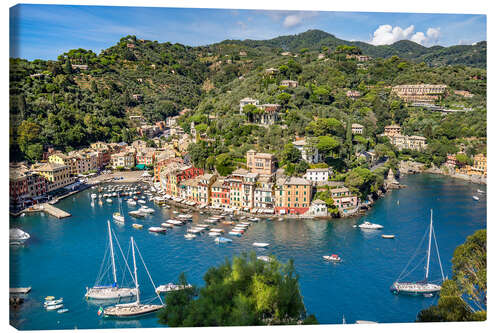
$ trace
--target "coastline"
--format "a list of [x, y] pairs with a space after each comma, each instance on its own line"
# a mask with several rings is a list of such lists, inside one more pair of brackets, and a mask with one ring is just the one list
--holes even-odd
[[408, 161], [400, 161], [399, 166], [399, 172], [402, 174], [411, 174], [422, 173], [437, 174], [450, 177], [455, 179], [459, 179], [471, 183], [478, 184], [487, 185], [487, 177], [483, 176], [475, 175], [469, 175], [457, 173], [453, 170], [447, 166], [443, 166], [440, 168], [433, 166], [427, 169], [423, 163]]

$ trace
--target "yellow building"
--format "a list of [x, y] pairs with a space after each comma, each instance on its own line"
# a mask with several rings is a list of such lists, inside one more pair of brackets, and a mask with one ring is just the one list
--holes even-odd
[[275, 212], [279, 214], [303, 214], [309, 210], [311, 199], [311, 182], [305, 179], [296, 177], [290, 177], [286, 178], [279, 178], [276, 183], [275, 198]]
[[74, 182], [74, 180], [70, 173], [71, 171], [71, 167], [66, 165], [53, 163], [44, 163], [36, 168], [34, 171], [39, 174], [43, 177], [48, 180], [47, 187], [48, 192], [61, 188], [70, 184]]
[[50, 155], [48, 158], [49, 163], [52, 163], [66, 165], [70, 165], [70, 159], [67, 155], [60, 153], [57, 153]]

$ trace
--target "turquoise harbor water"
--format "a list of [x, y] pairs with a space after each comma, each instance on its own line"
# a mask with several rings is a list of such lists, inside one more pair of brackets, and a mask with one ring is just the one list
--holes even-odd
[[[158, 226], [172, 214], [172, 209], [161, 208], [148, 201], [148, 206], [155, 209], [156, 213], [146, 219], [136, 220], [126, 213], [133, 209], [122, 203], [126, 219], [125, 226], [111, 224], [125, 252], [129, 239], [133, 235], [156, 285], [176, 281], [179, 273], [186, 272], [189, 282], [202, 286], [204, 273], [208, 267], [222, 263], [226, 257], [253, 249], [252, 242], [267, 242], [272, 245], [267, 249], [255, 249], [258, 255], [276, 255], [279, 260], [293, 259], [300, 276], [301, 289], [308, 312], [315, 314], [321, 324], [341, 323], [343, 315], [349, 324], [357, 320], [369, 320], [384, 323], [414, 321], [419, 310], [435, 303], [438, 299], [409, 296], [394, 296], [388, 288], [399, 275], [415, 251], [429, 224], [429, 209], [434, 209], [435, 230], [445, 274], [451, 276], [451, 259], [454, 249], [476, 230], [486, 227], [486, 195], [477, 193], [478, 188], [486, 191], [485, 187], [435, 175], [412, 175], [400, 180], [409, 187], [388, 193], [364, 216], [349, 219], [321, 220], [262, 221], [253, 225], [242, 238], [233, 238], [233, 243], [217, 245], [207, 234], [186, 241], [183, 236], [189, 225], [168, 230], [165, 236], [147, 232], [148, 226]], [[107, 242], [106, 222], [117, 209], [117, 200], [112, 204], [90, 206], [90, 194], [95, 190], [88, 190], [59, 202], [57, 206], [72, 213], [72, 217], [62, 220], [38, 214], [10, 220], [11, 227], [20, 227], [32, 236], [23, 248], [10, 247], [10, 287], [32, 286], [32, 290], [19, 311], [11, 311], [10, 318], [11, 324], [20, 329], [80, 329], [146, 327], [159, 326], [154, 316], [133, 320], [113, 320], [96, 316], [99, 306], [84, 300], [85, 287], [93, 285], [100, 267]], [[48, 295], [63, 297], [67, 313], [48, 312], [43, 309], [43, 298]], [[153, 296], [153, 289], [143, 268], [139, 267], [139, 277], [143, 299]], [[364, 220], [384, 225], [384, 230], [365, 232], [351, 226]], [[338, 265], [324, 262], [320, 256], [332, 253], [340, 254], [344, 261]], [[431, 264], [431, 279], [440, 278], [439, 267], [435, 255]], [[410, 278], [419, 281], [424, 275], [424, 263], [420, 263]], [[133, 222], [144, 224], [144, 230], [137, 230], [130, 227]], [[396, 235], [395, 239], [381, 239], [383, 233]], [[481, 201], [472, 201], [472, 195], [480, 195]], [[194, 223], [200, 221], [200, 216], [195, 212]]]

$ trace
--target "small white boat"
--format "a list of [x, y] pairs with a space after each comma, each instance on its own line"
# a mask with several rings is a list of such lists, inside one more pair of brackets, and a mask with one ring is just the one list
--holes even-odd
[[334, 254], [329, 255], [331, 256], [323, 256], [323, 259], [331, 262], [340, 262], [341, 260], [341, 259], [338, 255]]
[[154, 209], [146, 206], [141, 206], [139, 209], [139, 210], [149, 214], [154, 213], [155, 211]]
[[97, 198], [97, 194], [93, 193], [91, 195], [92, 200], [93, 199]]
[[475, 196], [472, 196], [473, 200], [478, 201], [480, 200], [479, 197]]
[[229, 238], [221, 237], [216, 237], [214, 241], [217, 243], [229, 243], [233, 241]]
[[192, 239], [196, 238], [196, 235], [191, 233], [188, 233], [184, 235], [184, 238], [188, 239]]
[[130, 210], [129, 215], [137, 218], [142, 218], [146, 217], [147, 213], [144, 212], [139, 210], [134, 210], [136, 211], [131, 211]]
[[271, 244], [267, 243], [254, 242], [252, 245], [256, 247], [267, 247]]
[[108, 198], [109, 199], [106, 199], [107, 204], [108, 203], [112, 203], [113, 202], [112, 199]]
[[62, 304], [58, 304], [56, 305], [52, 305], [44, 307], [47, 308], [45, 309], [49, 311], [51, 310], [55, 310], [63, 308], [64, 305]]
[[381, 225], [377, 224], [366, 221], [365, 222], [361, 224], [356, 226], [356, 225], [352, 227], [357, 227], [363, 229], [370, 229], [372, 230], [381, 229], [384, 227]]
[[124, 223], [125, 221], [124, 217], [120, 212], [116, 212], [114, 213], [113, 214], [113, 220], [115, 220], [117, 222]]
[[166, 228], [162, 227], [150, 227], [148, 230], [148, 231], [158, 233], [164, 233], [168, 230]]
[[30, 237], [30, 235], [22, 230], [17, 228], [14, 228], [9, 230], [9, 236], [10, 242], [21, 242], [21, 243], [29, 239]]
[[173, 225], [178, 226], [184, 225], [184, 223], [182, 221], [171, 219], [167, 220], [166, 222]]
[[486, 192], [480, 189], [477, 189], [477, 192], [482, 194]]
[[138, 229], [142, 229], [143, 227], [143, 225], [141, 224], [133, 223], [132, 226], [133, 228]]
[[156, 290], [157, 294], [166, 293], [179, 290], [190, 288], [192, 288], [192, 286], [191, 284], [183, 285], [178, 285], [171, 283], [167, 283], [169, 284], [157, 286]]
[[132, 206], [136, 206], [136, 204], [137, 204], [135, 200], [131, 199], [129, 199], [128, 201], [127, 199], [127, 204]]
[[232, 231], [228, 232], [228, 235], [236, 236], [241, 237], [242, 235], [242, 233], [235, 231]]
[[219, 232], [210, 232], [209, 231], [208, 236], [212, 237], [216, 237], [221, 235], [221, 233]]
[[213, 228], [208, 231], [213, 232], [224, 233], [224, 230], [223, 229]]
[[141, 199], [137, 201], [138, 203], [142, 204], [146, 204], [146, 201]]
[[395, 235], [389, 234], [383, 234], [381, 237], [385, 239], [394, 239], [395, 237]]
[[59, 298], [61, 299], [53, 300], [47, 300], [44, 302], [44, 306], [46, 307], [55, 305], [60, 304], [64, 303], [63, 302], [63, 298]]
[[59, 313], [65, 313], [69, 311], [69, 309], [65, 308], [64, 309], [60, 309], [56, 312]]
[[257, 259], [265, 262], [271, 262], [271, 258], [268, 256], [257, 256]]

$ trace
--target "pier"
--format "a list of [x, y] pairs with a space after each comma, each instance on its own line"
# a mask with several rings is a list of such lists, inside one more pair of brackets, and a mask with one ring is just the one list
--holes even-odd
[[22, 287], [18, 288], [9, 288], [9, 293], [12, 294], [26, 294], [30, 292], [31, 291], [31, 287]]
[[26, 210], [26, 212], [45, 212], [51, 215], [60, 219], [68, 217], [72, 216], [71, 215], [71, 214], [64, 211], [47, 203], [43, 203], [45, 204], [39, 204], [35, 205], [31, 208]]

